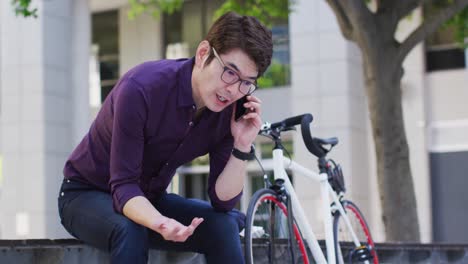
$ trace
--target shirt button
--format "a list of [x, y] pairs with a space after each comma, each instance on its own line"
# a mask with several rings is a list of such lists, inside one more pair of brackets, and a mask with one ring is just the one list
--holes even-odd
[[194, 122], [190, 121], [189, 124], [189, 126], [193, 126], [194, 124]]
[[192, 109], [195, 110], [196, 108], [196, 106], [194, 105], [192, 105]]
[[166, 163], [165, 166], [168, 166], [169, 164], [170, 163]]
[[67, 180], [67, 183], [70, 183], [70, 180]]
[[64, 192], [61, 192], [61, 196], [64, 196]]

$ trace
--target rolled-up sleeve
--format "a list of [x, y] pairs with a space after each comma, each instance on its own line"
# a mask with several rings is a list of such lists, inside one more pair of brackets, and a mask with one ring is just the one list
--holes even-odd
[[141, 176], [144, 144], [144, 129], [147, 117], [147, 103], [142, 88], [136, 82], [128, 78], [121, 81], [113, 95], [113, 103], [112, 107], [113, 113], [113, 121], [111, 145], [110, 166], [110, 178], [109, 183], [113, 200], [114, 209], [121, 213], [126, 202], [132, 198], [138, 196], [144, 196], [139, 184], [139, 180]]
[[224, 169], [230, 157], [232, 151], [233, 143], [233, 139], [230, 134], [225, 137], [221, 143], [217, 144], [215, 148], [211, 150], [209, 154], [210, 158], [210, 170], [208, 184], [208, 193], [212, 205], [215, 210], [225, 212], [232, 210], [240, 199], [242, 195], [242, 191], [237, 195], [231, 199], [224, 201], [219, 198], [216, 193], [215, 188], [216, 183], [217, 179], [221, 173]]

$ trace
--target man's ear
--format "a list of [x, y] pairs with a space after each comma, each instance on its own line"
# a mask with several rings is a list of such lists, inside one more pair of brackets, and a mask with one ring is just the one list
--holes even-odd
[[205, 62], [209, 56], [211, 51], [211, 46], [207, 40], [202, 40], [204, 41], [200, 42], [197, 48], [195, 56], [195, 63], [197, 67], [203, 68], [205, 63]]

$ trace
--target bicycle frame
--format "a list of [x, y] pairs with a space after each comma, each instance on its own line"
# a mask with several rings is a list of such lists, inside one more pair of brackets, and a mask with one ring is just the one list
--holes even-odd
[[[274, 176], [275, 180], [279, 178], [284, 180], [284, 185], [291, 199], [294, 217], [305, 239], [311, 250], [313, 257], [317, 263], [328, 263], [336, 263], [332, 218], [332, 210], [338, 210], [341, 214], [348, 229], [351, 233], [355, 245], [360, 247], [360, 243], [355, 233], [340, 201], [338, 196], [331, 187], [328, 181], [328, 175], [325, 173], [318, 174], [285, 157], [282, 149], [273, 149]], [[326, 259], [318, 243], [318, 241], [306, 217], [303, 209], [300, 204], [297, 196], [285, 170], [286, 165], [289, 169], [315, 181], [318, 181], [320, 185], [322, 210], [324, 221], [325, 234], [327, 255]], [[334, 203], [330, 204], [330, 195]]]

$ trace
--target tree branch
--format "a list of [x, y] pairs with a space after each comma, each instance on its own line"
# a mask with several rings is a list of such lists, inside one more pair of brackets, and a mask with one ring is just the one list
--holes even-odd
[[343, 8], [342, 4], [337, 0], [326, 0], [334, 12], [343, 35], [346, 39], [351, 40], [352, 40], [353, 32], [353, 27], [351, 24], [347, 14]]
[[[399, 23], [401, 19], [417, 7], [419, 6], [420, 2], [426, 0], [377, 0], [377, 10], [376, 14], [377, 18], [381, 25], [385, 27], [390, 32], [395, 32]], [[389, 36], [393, 42], [393, 35]]]
[[353, 14], [349, 18], [350, 22], [354, 27], [365, 28], [368, 23], [372, 23], [375, 22], [374, 19], [374, 15], [370, 10], [364, 0], [340, 0], [344, 10], [349, 14]]
[[407, 16], [415, 9], [419, 6], [421, 6], [425, 0], [408, 0], [404, 1], [400, 1], [400, 3], [394, 4], [393, 8], [397, 18], [399, 20]]
[[351, 33], [353, 33], [352, 39], [363, 49], [366, 49], [370, 47], [372, 40], [378, 33], [378, 28], [375, 14], [373, 14], [367, 5], [365, 0], [337, 0], [340, 1], [341, 5], [348, 15], [349, 22], [355, 30]]
[[400, 46], [397, 56], [397, 61], [403, 62], [404, 59], [407, 55], [417, 44], [425, 39], [429, 35], [433, 33], [446, 21], [452, 17], [468, 5], [468, 0], [454, 0], [452, 4], [442, 9], [433, 16], [428, 20], [422, 24], [406, 38]]
[[375, 0], [376, 2], [377, 9], [377, 13], [383, 13], [388, 11], [389, 10], [394, 10], [397, 5], [400, 4], [399, 1], [387, 0]]

